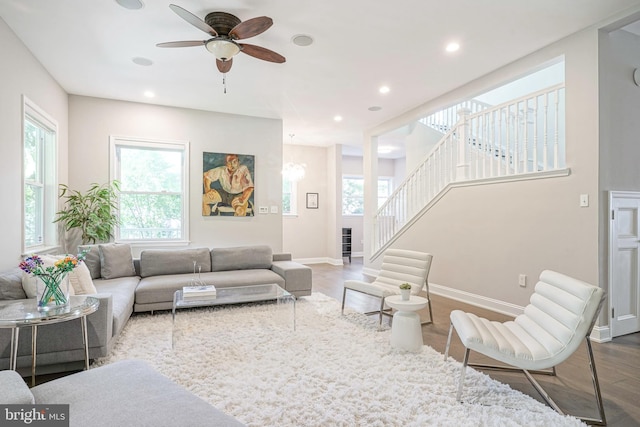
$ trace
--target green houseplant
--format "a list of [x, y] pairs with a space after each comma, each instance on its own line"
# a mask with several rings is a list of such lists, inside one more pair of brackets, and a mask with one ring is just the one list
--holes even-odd
[[120, 183], [115, 180], [109, 183], [102, 184], [92, 183], [85, 193], [75, 190], [71, 190], [66, 184], [59, 185], [59, 198], [64, 199], [64, 208], [56, 214], [55, 222], [61, 222], [67, 232], [75, 228], [80, 228], [82, 244], [110, 241], [113, 229], [118, 224], [117, 209], [117, 193], [120, 189]]
[[399, 286], [401, 292], [402, 300], [406, 301], [410, 299], [410, 294], [412, 286], [408, 283], [404, 283], [400, 285]]

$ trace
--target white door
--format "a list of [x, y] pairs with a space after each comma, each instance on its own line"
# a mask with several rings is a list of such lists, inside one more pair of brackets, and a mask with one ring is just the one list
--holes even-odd
[[640, 205], [640, 192], [611, 191], [609, 199], [610, 203], [609, 256], [610, 260], [609, 267], [609, 297], [611, 325], [611, 336], [614, 337], [640, 331]]

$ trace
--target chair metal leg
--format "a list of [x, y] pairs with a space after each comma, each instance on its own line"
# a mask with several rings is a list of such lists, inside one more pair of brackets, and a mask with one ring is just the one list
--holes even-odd
[[456, 399], [458, 402], [462, 402], [461, 398], [462, 394], [463, 387], [465, 374], [466, 372], [466, 368], [468, 364], [470, 349], [466, 347], [462, 366], [459, 381], [457, 394]]
[[431, 301], [427, 294], [428, 301], [429, 319], [429, 320], [422, 322], [421, 321], [421, 325], [433, 324], [433, 317], [432, 310]]
[[344, 310], [346, 295], [347, 287], [343, 288], [343, 292], [342, 303], [341, 312], [342, 316], [344, 314]]
[[445, 350], [444, 357], [444, 361], [447, 361], [452, 337], [452, 335], [454, 328], [453, 323], [451, 323], [450, 326], [447, 340]]
[[380, 310], [379, 319], [379, 327], [383, 326], [382, 325], [382, 322], [384, 311], [385, 297], [382, 297], [381, 300]]
[[[557, 404], [531, 374], [557, 375], [555, 367], [548, 371], [543, 370], [531, 371], [509, 366], [500, 366], [477, 364], [468, 364], [469, 349], [466, 349], [463, 364], [463, 370], [461, 374], [461, 381], [458, 389], [457, 400], [460, 401], [462, 389], [462, 380], [464, 377], [464, 368], [468, 366], [491, 370], [523, 372], [532, 385], [549, 406], [562, 415], [566, 415]], [[590, 425], [606, 426], [606, 419], [602, 397], [591, 342], [589, 336], [585, 336], [589, 360], [589, 364], [594, 391], [600, 419], [572, 415]], [[445, 361], [449, 348], [449, 339], [445, 352]], [[451, 328], [449, 338], [450, 340], [452, 331]]]

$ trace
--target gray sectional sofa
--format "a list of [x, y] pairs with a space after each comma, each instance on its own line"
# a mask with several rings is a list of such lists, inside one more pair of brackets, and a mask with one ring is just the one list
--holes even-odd
[[[311, 268], [291, 260], [291, 254], [273, 254], [269, 246], [249, 246], [230, 248], [198, 248], [167, 250], [143, 250], [139, 259], [133, 259], [129, 245], [108, 244], [79, 247], [89, 251], [85, 261], [97, 292], [94, 296], [100, 300], [100, 309], [87, 317], [88, 326], [89, 358], [94, 359], [107, 355], [133, 312], [148, 312], [171, 309], [174, 292], [188, 284], [193, 277], [194, 261], [201, 281], [221, 287], [276, 283], [297, 297], [311, 294], [312, 281]], [[80, 332], [80, 320], [41, 326], [38, 330], [37, 374], [81, 369], [84, 361], [83, 345]], [[0, 300], [12, 300], [25, 299], [26, 295], [22, 288], [22, 272], [16, 268], [0, 274]], [[31, 367], [31, 328], [23, 328], [20, 332], [17, 363], [18, 369], [26, 375]], [[10, 329], [0, 329], [0, 369], [9, 369]]]
[[136, 360], [124, 360], [108, 365], [56, 379], [29, 389], [21, 377], [13, 371], [0, 371], [0, 403], [23, 405], [28, 409], [35, 405], [69, 404], [68, 424], [70, 427], [155, 426], [189, 427], [198, 426], [235, 427], [243, 424], [222, 412], [157, 372], [144, 362]]

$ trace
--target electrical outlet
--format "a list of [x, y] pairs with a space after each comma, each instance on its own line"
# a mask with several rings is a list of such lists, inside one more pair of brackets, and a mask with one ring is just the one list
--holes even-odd
[[522, 287], [526, 287], [526, 280], [527, 276], [524, 274], [520, 274], [518, 280], [519, 286]]
[[580, 197], [580, 207], [588, 207], [589, 205], [589, 195], [587, 194], [581, 194]]
[[268, 207], [266, 206], [260, 206], [259, 209], [259, 213], [262, 214], [267, 214], [268, 212]]

